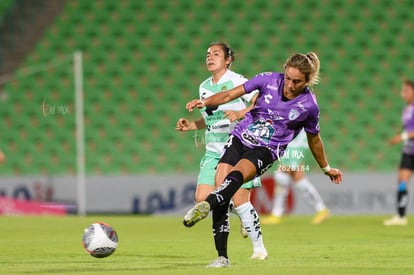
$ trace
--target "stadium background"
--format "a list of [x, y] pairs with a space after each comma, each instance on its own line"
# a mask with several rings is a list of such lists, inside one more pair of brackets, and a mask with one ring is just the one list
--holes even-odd
[[[237, 54], [233, 69], [249, 78], [262, 71], [280, 71], [287, 57], [296, 52], [316, 51], [321, 61], [321, 82], [315, 89], [321, 110], [321, 122], [322, 134], [332, 166], [340, 167], [348, 175], [364, 175], [368, 180], [372, 175], [384, 173], [392, 179], [401, 154], [398, 146], [390, 147], [385, 143], [393, 133], [400, 131], [400, 113], [403, 105], [399, 97], [400, 81], [413, 77], [412, 47], [414, 43], [414, 19], [412, 14], [413, 0], [387, 1], [307, 1], [303, 0], [287, 1], [162, 1], [109, 0], [85, 1], [78, 0], [56, 1], [2, 0], [0, 6], [1, 33], [0, 52], [1, 56], [0, 145], [8, 160], [0, 166], [1, 182], [25, 180], [38, 176], [45, 181], [50, 178], [73, 177], [76, 173], [76, 152], [72, 53], [80, 49], [83, 54], [86, 161], [86, 176], [109, 180], [113, 177], [147, 177], [133, 186], [139, 191], [152, 183], [152, 178], [187, 176], [194, 179], [204, 147], [196, 148], [193, 134], [176, 132], [174, 128], [176, 120], [183, 116], [195, 118], [198, 114], [188, 114], [184, 108], [185, 102], [197, 96], [199, 83], [209, 76], [204, 64], [205, 50], [210, 42], [220, 40], [230, 43]], [[51, 19], [34, 41], [31, 48], [21, 38], [37, 32], [36, 22]], [[11, 55], [21, 60], [14, 68], [5, 66]], [[308, 163], [316, 174], [320, 172], [311, 158]], [[52, 4], [60, 7], [59, 12], [48, 13]], [[19, 21], [25, 21], [24, 27], [19, 27]]]

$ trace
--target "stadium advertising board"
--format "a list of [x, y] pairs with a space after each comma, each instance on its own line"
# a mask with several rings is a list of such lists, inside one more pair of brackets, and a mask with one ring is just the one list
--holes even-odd
[[[170, 175], [166, 176], [92, 176], [86, 178], [86, 207], [87, 213], [134, 213], [157, 214], [184, 214], [193, 204], [196, 175]], [[326, 176], [319, 174], [310, 174], [310, 178], [320, 192], [326, 204], [334, 214], [391, 214], [395, 212], [395, 174], [347, 174], [342, 185], [331, 184]], [[66, 206], [67, 212], [76, 212], [77, 192], [76, 177], [42, 177], [13, 177], [0, 179], [0, 194], [5, 197], [17, 200], [25, 200], [39, 202], [56, 203]], [[263, 177], [263, 188], [255, 189], [252, 195], [252, 201], [260, 213], [265, 213], [270, 210], [273, 197], [273, 180], [268, 174]], [[313, 210], [307, 205], [299, 194], [292, 187], [288, 208], [290, 213], [301, 214], [312, 214]], [[408, 212], [413, 214], [414, 206], [411, 202]], [[3, 201], [0, 205], [0, 212], [7, 206]]]

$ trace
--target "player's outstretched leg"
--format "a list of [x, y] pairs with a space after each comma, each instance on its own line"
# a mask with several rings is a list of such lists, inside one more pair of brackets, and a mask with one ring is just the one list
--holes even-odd
[[209, 211], [221, 205], [228, 204], [233, 196], [243, 183], [243, 174], [239, 171], [231, 171], [227, 176], [221, 185], [208, 195], [205, 201], [196, 204], [185, 216], [183, 222], [186, 227], [191, 227], [198, 222], [208, 216]]
[[191, 209], [188, 212], [184, 217], [183, 224], [187, 227], [191, 227], [201, 220], [207, 217], [209, 213], [210, 209], [210, 205], [207, 201], [203, 201], [198, 203]]

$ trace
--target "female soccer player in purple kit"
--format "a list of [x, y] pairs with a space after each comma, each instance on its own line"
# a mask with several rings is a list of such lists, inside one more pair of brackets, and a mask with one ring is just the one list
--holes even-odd
[[396, 198], [397, 206], [397, 214], [391, 218], [384, 221], [384, 226], [404, 226], [408, 224], [406, 216], [406, 209], [408, 205], [408, 190], [407, 186], [412, 176], [414, 169], [414, 81], [407, 80], [403, 82], [401, 90], [401, 95], [406, 105], [402, 113], [402, 120], [404, 131], [400, 134], [393, 136], [390, 141], [391, 145], [403, 142], [402, 154], [398, 174], [398, 182]]
[[319, 108], [310, 87], [319, 82], [319, 71], [320, 63], [316, 53], [310, 52], [306, 54], [297, 53], [288, 58], [285, 64], [283, 73], [273, 72], [265, 72], [257, 75], [243, 84], [230, 90], [219, 93], [205, 99], [195, 99], [187, 103], [186, 107], [188, 111], [206, 106], [216, 106], [230, 101], [258, 89], [259, 93], [255, 106], [233, 130], [225, 146], [225, 151], [217, 167], [217, 172], [228, 171], [226, 178], [216, 190], [209, 194], [205, 201], [197, 203], [185, 216], [183, 222], [186, 227], [190, 227], [207, 216], [210, 210], [219, 215], [225, 215], [225, 212], [219, 213], [214, 211], [227, 208], [218, 207], [229, 203], [230, 199], [243, 183], [261, 175], [278, 159], [282, 156], [289, 142], [293, 140], [303, 128], [306, 132], [310, 150], [325, 175], [329, 176], [332, 182], [339, 184], [342, 180], [342, 174], [339, 169], [331, 168], [325, 155], [324, 146], [319, 133]]

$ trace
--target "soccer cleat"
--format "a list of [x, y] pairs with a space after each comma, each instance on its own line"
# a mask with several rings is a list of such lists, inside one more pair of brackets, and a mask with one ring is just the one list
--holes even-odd
[[192, 209], [191, 208], [188, 212], [184, 217], [183, 224], [187, 227], [191, 227], [201, 220], [207, 217], [209, 213], [210, 209], [210, 206], [208, 202], [204, 201], [201, 202], [196, 204], [195, 205]]
[[258, 251], [259, 252], [254, 252], [252, 256], [251, 255], [250, 259], [257, 260], [264, 260], [268, 258], [268, 254], [265, 250], [264, 252]]
[[326, 208], [322, 210], [316, 213], [316, 214], [311, 222], [311, 224], [320, 224], [324, 221], [329, 217], [330, 213], [329, 209]]
[[408, 222], [406, 217], [401, 217], [398, 215], [396, 215], [391, 218], [387, 220], [385, 220], [383, 224], [386, 226], [405, 226], [409, 223]]
[[271, 215], [267, 215], [269, 216], [265, 216], [260, 219], [260, 223], [265, 225], [272, 224], [280, 224], [281, 222], [281, 217], [279, 216]]
[[241, 223], [240, 226], [240, 233], [242, 237], [242, 238], [246, 238], [248, 237], [248, 233], [247, 231]]
[[228, 259], [223, 256], [221, 256], [211, 262], [210, 264], [205, 267], [207, 268], [221, 268], [230, 267], [230, 263]]

